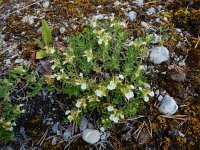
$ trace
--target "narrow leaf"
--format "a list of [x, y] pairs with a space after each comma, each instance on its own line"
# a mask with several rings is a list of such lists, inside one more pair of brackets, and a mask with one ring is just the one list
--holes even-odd
[[38, 51], [37, 51], [36, 55], [36, 59], [42, 59], [46, 57], [47, 55], [46, 51], [42, 50]]
[[40, 48], [44, 48], [44, 46], [42, 42], [42, 41], [39, 40], [34, 38], [35, 42], [37, 43]]
[[49, 44], [52, 40], [52, 35], [51, 30], [49, 26], [45, 20], [42, 20], [42, 35], [43, 41], [44, 41], [46, 45], [50, 45]]

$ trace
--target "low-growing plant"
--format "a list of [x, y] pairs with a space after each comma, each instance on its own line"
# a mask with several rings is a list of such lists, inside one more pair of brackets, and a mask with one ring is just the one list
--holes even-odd
[[[36, 81], [34, 71], [30, 72], [31, 71], [26, 70], [21, 66], [17, 66], [9, 71], [5, 76], [4, 79], [0, 79], [0, 142], [7, 141], [14, 139], [13, 126], [17, 125], [16, 124], [15, 122], [17, 118], [20, 114], [25, 112], [24, 108], [23, 110], [22, 108], [23, 104], [19, 104], [21, 100], [29, 99], [35, 96], [40, 91], [42, 86], [42, 82], [39, 80]], [[11, 101], [11, 97], [15, 97], [14, 98], [15, 103], [13, 104]]]
[[69, 41], [68, 45], [64, 50], [54, 47], [52, 43], [52, 38], [51, 31], [46, 21], [42, 20], [42, 41], [36, 40], [41, 48], [41, 50], [37, 52], [36, 57], [38, 60], [47, 57], [51, 65], [51, 71], [44, 75], [46, 84], [48, 89], [55, 92], [58, 91], [66, 94], [66, 100], [73, 102], [71, 108], [65, 112], [69, 121], [75, 121], [80, 122], [81, 116], [87, 113], [91, 115], [94, 114], [99, 124], [103, 125], [105, 127], [110, 127], [112, 121], [116, 123], [124, 120], [128, 117], [133, 117], [141, 106], [142, 100], [146, 102], [149, 101], [149, 97], [153, 96], [154, 93], [151, 91], [150, 86], [143, 75], [144, 70], [144, 66], [141, 65], [143, 60], [147, 57], [147, 49], [153, 37], [149, 35], [131, 40], [129, 40], [128, 32], [127, 34], [124, 29], [126, 22], [120, 22], [115, 19], [113, 14], [109, 19], [101, 22], [98, 22], [96, 18], [92, 18], [82, 33], [73, 35], [74, 36], [69, 37]]

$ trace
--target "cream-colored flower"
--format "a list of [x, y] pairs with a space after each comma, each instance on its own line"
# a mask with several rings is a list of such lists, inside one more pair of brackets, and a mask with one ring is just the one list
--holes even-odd
[[132, 89], [134, 89], [136, 88], [132, 85], [130, 85], [131, 90]]
[[50, 51], [51, 54], [54, 54], [55, 52], [55, 48], [51, 48]]
[[124, 80], [124, 76], [120, 74], [119, 77], [121, 80]]
[[81, 89], [84, 90], [87, 88], [87, 84], [83, 83], [81, 85]]
[[112, 113], [109, 118], [112, 122], [115, 117], [114, 113], [113, 115]]
[[75, 57], [74, 55], [70, 55], [66, 53], [63, 53], [64, 56], [65, 54], [65, 60], [63, 61], [63, 65], [67, 64], [68, 63], [72, 63]]
[[57, 67], [54, 65], [52, 65], [51, 68], [53, 70]]
[[145, 102], [148, 102], [149, 101], [149, 97], [148, 96], [144, 96], [144, 98], [143, 98]]
[[65, 111], [65, 115], [69, 115], [71, 112], [72, 111], [69, 110]]
[[154, 92], [152, 91], [147, 94], [150, 95], [152, 97], [154, 97]]
[[85, 54], [83, 56], [87, 57], [87, 62], [90, 62], [92, 60], [93, 56], [93, 53], [91, 48], [90, 50], [86, 51], [84, 51]]
[[115, 82], [111, 81], [110, 82], [107, 87], [109, 90], [113, 90], [117, 87], [116, 86]]
[[81, 101], [76, 101], [78, 102], [74, 105], [78, 108], [82, 107], [81, 106]]
[[134, 97], [134, 93], [131, 91], [127, 93], [125, 93], [125, 97], [129, 100], [129, 99]]
[[103, 96], [103, 92], [100, 90], [95, 90], [95, 94], [99, 97], [102, 97]]
[[114, 107], [112, 106], [108, 106], [107, 109], [109, 111], [113, 111], [114, 109]]
[[117, 116], [113, 118], [113, 122], [118, 123], [119, 121], [119, 116], [118, 118]]

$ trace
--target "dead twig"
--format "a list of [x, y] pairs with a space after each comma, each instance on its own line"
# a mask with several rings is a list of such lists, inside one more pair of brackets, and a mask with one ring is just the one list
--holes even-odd
[[74, 135], [72, 138], [72, 141], [71, 139], [65, 147], [64, 150], [66, 150], [74, 140], [78, 139], [81, 135], [82, 134], [76, 134], [78, 135]]
[[199, 37], [197, 42], [194, 48], [196, 49], [200, 41], [200, 37]]
[[41, 138], [38, 142], [38, 143], [36, 144], [41, 146], [43, 143], [48, 133], [48, 129], [47, 129]]
[[186, 115], [171, 115], [173, 116], [165, 115], [161, 115], [162, 117], [174, 119], [180, 120], [184, 120], [184, 121], [188, 119], [188, 116]]

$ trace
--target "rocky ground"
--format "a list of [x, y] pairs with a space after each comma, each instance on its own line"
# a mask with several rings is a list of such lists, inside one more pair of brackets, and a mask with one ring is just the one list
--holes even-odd
[[[101, 140], [94, 145], [90, 145], [83, 141], [80, 134], [86, 127], [90, 129], [96, 129], [94, 121], [85, 116], [82, 120], [80, 127], [73, 123], [64, 123], [64, 114], [67, 103], [63, 95], [58, 95], [46, 94], [44, 90], [42, 95], [38, 95], [34, 99], [24, 102], [26, 111], [17, 121], [17, 125], [15, 129], [17, 140], [1, 144], [2, 149], [55, 149], [115, 149], [196, 149], [200, 149], [199, 141], [200, 137], [200, 73], [200, 2], [197, 0], [192, 0], [188, 1], [184, 0], [151, 1], [135, 0], [137, 1], [123, 0], [119, 1], [111, 0], [74, 0], [70, 1], [60, 0], [4, 0], [0, 2], [0, 73], [3, 74], [12, 67], [19, 64], [29, 65], [32, 61], [32, 57], [38, 49], [38, 45], [34, 42], [34, 38], [41, 39], [41, 19], [46, 19], [49, 23], [52, 30], [56, 47], [63, 48], [66, 44], [65, 40], [69, 36], [82, 31], [89, 19], [95, 16], [100, 20], [104, 20], [113, 13], [120, 19], [128, 23], [126, 31], [131, 33], [133, 38], [144, 35], [147, 32], [153, 34], [156, 38], [149, 48], [149, 59], [142, 64], [147, 67], [145, 73], [154, 91], [155, 97], [140, 110], [135, 118], [131, 118], [122, 123], [117, 124], [109, 131], [99, 131]], [[35, 67], [42, 66], [42, 63]]]

